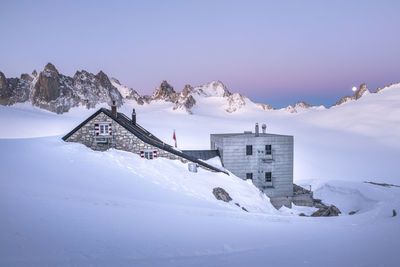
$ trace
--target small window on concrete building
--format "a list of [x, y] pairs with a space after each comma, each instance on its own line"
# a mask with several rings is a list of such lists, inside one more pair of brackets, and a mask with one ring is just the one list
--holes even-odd
[[265, 154], [267, 155], [271, 155], [272, 153], [272, 145], [265, 145]]
[[272, 182], [272, 173], [270, 172], [265, 172], [265, 182]]
[[246, 179], [253, 179], [253, 173], [246, 173]]
[[252, 155], [252, 145], [247, 145], [246, 148], [246, 155]]

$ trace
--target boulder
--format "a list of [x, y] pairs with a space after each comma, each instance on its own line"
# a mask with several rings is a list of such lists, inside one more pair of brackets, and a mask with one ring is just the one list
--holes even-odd
[[232, 200], [232, 198], [230, 196], [223, 188], [218, 187], [213, 189], [213, 193], [217, 200], [221, 200], [225, 202], [228, 202]]
[[313, 217], [325, 217], [334, 216], [338, 216], [341, 212], [336, 206], [332, 205], [328, 206], [326, 206], [322, 207], [311, 215]]

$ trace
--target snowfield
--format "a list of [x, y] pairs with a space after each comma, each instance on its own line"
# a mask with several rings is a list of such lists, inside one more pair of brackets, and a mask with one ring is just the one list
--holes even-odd
[[[0, 136], [0, 215], [0, 266], [399, 266], [397, 253], [400, 243], [400, 216], [392, 217], [393, 208], [400, 213], [400, 187], [372, 185], [364, 181], [400, 185], [398, 166], [400, 158], [400, 89], [399, 84], [330, 109], [305, 109], [294, 115], [283, 110], [265, 111], [250, 104], [234, 113], [222, 112], [219, 97], [211, 97], [193, 109], [193, 115], [171, 110], [174, 104], [162, 102], [139, 106], [133, 101], [127, 101], [121, 109], [129, 117], [132, 107], [136, 108], [138, 122], [161, 139], [172, 144], [172, 133], [175, 128], [179, 149], [209, 149], [209, 133], [240, 132], [253, 129], [255, 122], [266, 123], [268, 132], [295, 135], [295, 183], [307, 188], [311, 186], [316, 196], [328, 204], [335, 204], [343, 213], [337, 217], [300, 217], [300, 213], [311, 214], [316, 208], [300, 207], [274, 209], [266, 196], [251, 184], [234, 176], [209, 172], [200, 168], [198, 173], [187, 172], [187, 164], [160, 158], [149, 162], [131, 153], [115, 150], [104, 152], [93, 151], [80, 144], [62, 142], [61, 137], [95, 111], [78, 107], [65, 114], [59, 115], [23, 104], [8, 107], [0, 106], [0, 120], [3, 126]], [[212, 193], [214, 187], [223, 187], [234, 200], [229, 203], [216, 200]], [[233, 203], [238, 203], [250, 212], [245, 211]], [[209, 163], [220, 164], [216, 158]], [[357, 211], [356, 215], [347, 215], [352, 211]]]

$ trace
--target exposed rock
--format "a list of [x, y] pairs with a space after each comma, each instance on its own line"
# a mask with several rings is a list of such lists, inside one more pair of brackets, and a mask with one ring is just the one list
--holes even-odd
[[294, 107], [294, 109], [301, 108], [307, 109], [308, 108], [312, 107], [312, 106], [303, 101], [299, 102], [297, 102]]
[[335, 206], [333, 205], [329, 205], [331, 206], [327, 206], [319, 208], [319, 210], [315, 212], [310, 216], [315, 217], [319, 217], [323, 216], [324, 217], [333, 216], [337, 216], [341, 213], [339, 209]]
[[353, 99], [357, 100], [366, 94], [370, 94], [370, 90], [367, 87], [365, 83], [361, 84], [356, 92], [354, 93], [353, 98]]
[[223, 188], [218, 187], [213, 189], [213, 193], [217, 200], [221, 200], [225, 202], [228, 202], [232, 200], [232, 198], [230, 196]]
[[53, 64], [48, 63], [40, 74], [32, 90], [30, 97], [32, 104], [57, 113], [61, 113], [69, 111], [69, 109], [80, 105], [84, 105], [88, 108], [92, 108], [101, 103], [106, 103], [111, 105], [114, 100], [118, 106], [122, 105], [122, 97], [118, 90], [113, 86], [105, 73], [101, 71], [96, 75], [95, 75], [84, 70], [76, 72], [73, 78], [60, 74]]
[[190, 114], [192, 114], [191, 108], [196, 104], [196, 101], [192, 95], [190, 95], [186, 97], [181, 99], [178, 99], [175, 106], [173, 108], [174, 110], [179, 109], [183, 109], [186, 111]]
[[302, 213], [300, 213], [299, 216], [306, 216], [306, 214]]
[[312, 191], [309, 190], [297, 185], [298, 184], [293, 184], [293, 191], [294, 195], [305, 194], [312, 194]]
[[275, 110], [273, 107], [268, 104], [265, 104], [260, 103], [256, 104], [257, 106], [264, 110]]
[[176, 103], [177, 99], [177, 95], [173, 87], [165, 80], [164, 80], [159, 87], [157, 87], [150, 98], [152, 100], [163, 100], [167, 102], [169, 102]]
[[25, 74], [21, 74], [20, 80], [21, 79], [27, 82], [32, 82], [33, 80], [33, 79], [29, 74], [23, 73]]
[[344, 96], [346, 97], [342, 97], [334, 106], [337, 106], [350, 101], [352, 100], [352, 97], [348, 96]]
[[386, 187], [400, 187], [400, 185], [391, 184], [383, 183], [378, 183], [370, 181], [366, 181], [363, 183], [368, 183], [374, 185]]
[[337, 106], [343, 104], [352, 100], [357, 100], [363, 96], [371, 93], [369, 89], [367, 87], [365, 83], [364, 83], [359, 86], [359, 87], [351, 97], [349, 96], [342, 97], [334, 106]]
[[117, 88], [118, 92], [119, 91], [123, 98], [131, 100], [135, 100], [139, 105], [143, 105], [146, 101], [147, 103], [149, 102], [135, 90], [131, 88], [125, 86], [120, 83], [120, 81], [115, 78], [111, 78], [110, 80], [113, 86]]
[[209, 97], [211, 96], [228, 97], [232, 94], [231, 93], [224, 84], [220, 81], [214, 81], [198, 87], [195, 88], [195, 89], [198, 93], [198, 94]]
[[242, 207], [242, 211], [243, 210], [247, 212], [249, 211], [244, 207]]
[[32, 73], [33, 77], [37, 77], [37, 71], [35, 70], [34, 69]]
[[352, 215], [353, 215], [357, 213], [359, 210], [355, 210], [357, 211], [351, 211], [347, 214]]
[[395, 209], [393, 209], [393, 213], [392, 217], [395, 217], [397, 214]]
[[246, 97], [238, 93], [230, 94], [227, 100], [228, 102], [228, 106], [225, 110], [229, 113], [232, 113], [242, 108], [246, 104], [245, 101]]
[[291, 105], [290, 105], [285, 108], [283, 109], [286, 111], [290, 113], [297, 113], [296, 109]]
[[12, 105], [16, 103], [23, 102], [27, 101], [29, 99], [29, 95], [31, 86], [31, 80], [25, 75], [21, 75], [21, 79], [17, 78], [6, 78], [4, 73], [0, 72], [0, 105]]

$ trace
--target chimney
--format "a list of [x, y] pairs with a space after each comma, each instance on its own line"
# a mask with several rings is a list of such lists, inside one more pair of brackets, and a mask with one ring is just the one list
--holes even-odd
[[136, 125], [136, 113], [134, 108], [133, 107], [132, 114], [132, 124]]
[[266, 134], [266, 124], [262, 124], [262, 133], [265, 134]]
[[117, 107], [115, 101], [112, 101], [111, 111], [112, 115], [112, 116], [117, 117]]
[[255, 125], [255, 136], [258, 137], [259, 135], [259, 126], [257, 122]]

